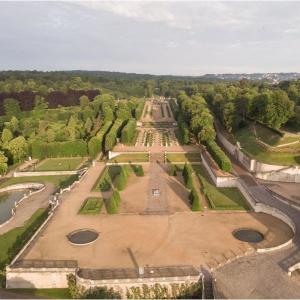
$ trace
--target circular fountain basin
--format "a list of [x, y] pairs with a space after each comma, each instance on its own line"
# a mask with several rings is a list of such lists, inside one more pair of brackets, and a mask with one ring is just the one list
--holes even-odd
[[244, 242], [253, 243], [258, 243], [264, 240], [264, 235], [258, 231], [253, 229], [249, 229], [245, 228], [246, 229], [238, 229], [233, 232], [233, 236], [237, 239]]
[[99, 238], [99, 233], [94, 230], [90, 229], [82, 229], [74, 231], [67, 235], [67, 237], [70, 243], [76, 245], [87, 245], [92, 243], [97, 240], [98, 236]]

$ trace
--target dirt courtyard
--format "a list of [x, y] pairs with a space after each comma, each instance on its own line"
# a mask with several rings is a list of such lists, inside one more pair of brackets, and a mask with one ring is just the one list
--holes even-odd
[[[139, 195], [144, 202], [143, 207], [150, 209], [150, 213], [123, 213], [116, 215], [108, 215], [103, 213], [99, 215], [79, 215], [78, 212], [85, 198], [99, 194], [91, 191], [93, 186], [104, 166], [100, 163], [96, 163], [78, 185], [72, 190], [64, 195], [60, 205], [54, 216], [29, 249], [24, 253], [20, 259], [61, 260], [77, 260], [80, 268], [103, 268], [132, 267], [137, 265], [161, 266], [190, 264], [196, 266], [204, 264], [213, 266], [235, 255], [243, 255], [248, 248], [253, 248], [250, 244], [238, 241], [232, 236], [232, 232], [239, 228], [250, 228], [258, 230], [265, 235], [265, 240], [258, 245], [258, 247], [265, 247], [278, 245], [288, 240], [292, 235], [291, 229], [285, 224], [272, 216], [250, 212], [218, 213], [208, 211], [203, 213], [190, 212], [185, 203], [181, 201], [181, 212], [170, 214], [156, 214], [157, 207], [149, 194], [145, 201], [144, 196], [135, 185], [131, 185], [132, 189], [126, 197]], [[93, 229], [101, 234], [93, 244], [82, 246], [71, 245], [66, 237], [70, 232], [85, 228]], [[179, 194], [174, 202], [162, 198], [159, 206], [159, 213], [170, 202], [175, 208], [180, 198]], [[164, 181], [158, 176], [152, 176], [154, 181], [144, 182], [145, 187], [150, 187], [157, 184], [166, 185]], [[149, 172], [159, 172], [159, 168], [152, 171], [150, 167]], [[123, 205], [127, 201], [123, 194]]]
[[[34, 259], [77, 260], [80, 268], [107, 268], [134, 267], [136, 262], [141, 266], [161, 266], [190, 264], [196, 266], [204, 264], [213, 265], [235, 255], [241, 255], [252, 245], [235, 240], [231, 232], [238, 228], [251, 228], [256, 229], [265, 234], [267, 241], [262, 242], [261, 246], [277, 245], [289, 239], [292, 233], [288, 226], [273, 217], [264, 214], [250, 213], [178, 213], [173, 215], [137, 215], [133, 214], [121, 215], [79, 216], [68, 218], [62, 218], [57, 216], [23, 259]], [[93, 244], [82, 246], [71, 245], [65, 236], [75, 230], [81, 228], [90, 228], [99, 232], [100, 236]]]

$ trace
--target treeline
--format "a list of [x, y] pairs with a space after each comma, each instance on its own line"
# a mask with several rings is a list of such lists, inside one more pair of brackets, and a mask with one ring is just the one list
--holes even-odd
[[[206, 102], [204, 98], [200, 94], [192, 95], [191, 97], [187, 96], [185, 92], [181, 91], [178, 96], [178, 104], [180, 108], [179, 118], [183, 119], [178, 123], [185, 124], [184, 126], [189, 128], [189, 130], [184, 129], [185, 132], [190, 134], [194, 136], [197, 140], [199, 142], [206, 145], [207, 149], [211, 154], [218, 164], [221, 169], [227, 172], [231, 170], [231, 163], [229, 159], [219, 146], [215, 143], [216, 134], [214, 126], [214, 119]], [[181, 128], [184, 125], [180, 125]]]
[[91, 101], [85, 94], [79, 98], [79, 105], [68, 108], [49, 109], [48, 104], [44, 97], [37, 95], [35, 97], [35, 104], [33, 110], [26, 112], [22, 111], [18, 100], [10, 98], [4, 100], [4, 107], [5, 115], [0, 118], [0, 125], [2, 130], [0, 138], [0, 173], [3, 174], [7, 171], [9, 165], [19, 163], [29, 156], [34, 158], [57, 157], [80, 156], [87, 156], [96, 157], [101, 151], [106, 152], [112, 149], [121, 135], [124, 126], [123, 140], [129, 143], [133, 143], [136, 133], [136, 111], [143, 108], [144, 101], [136, 98], [131, 98], [128, 100], [116, 101], [113, 95], [108, 94], [96, 95]]
[[265, 88], [260, 90], [257, 88], [241, 88], [234, 86], [230, 86], [225, 89], [219, 89], [215, 87], [214, 91], [208, 94], [207, 98], [211, 106], [221, 122], [228, 132], [234, 131], [244, 126], [246, 119], [249, 119], [260, 122], [274, 129], [278, 129], [284, 125], [294, 114], [294, 109], [295, 103], [289, 99], [288, 95], [285, 91], [278, 88], [274, 89]]

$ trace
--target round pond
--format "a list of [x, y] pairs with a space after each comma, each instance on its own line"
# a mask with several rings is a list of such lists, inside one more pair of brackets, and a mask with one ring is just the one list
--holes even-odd
[[237, 239], [244, 242], [253, 243], [258, 243], [264, 240], [264, 235], [258, 231], [257, 230], [249, 229], [238, 229], [233, 232], [233, 236]]
[[89, 244], [93, 242], [99, 237], [99, 233], [93, 230], [89, 229], [80, 229], [82, 230], [78, 230], [74, 231], [67, 235], [68, 240], [73, 244], [78, 245], [84, 245]]

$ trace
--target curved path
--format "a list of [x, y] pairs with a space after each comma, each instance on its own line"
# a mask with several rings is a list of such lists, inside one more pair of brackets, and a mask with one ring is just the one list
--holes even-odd
[[32, 215], [37, 209], [47, 207], [49, 203], [49, 198], [52, 193], [56, 190], [55, 186], [51, 183], [45, 183], [45, 189], [42, 191], [37, 193], [22, 201], [18, 206], [16, 210], [16, 213], [10, 222], [1, 227], [0, 228], [0, 235], [5, 233], [15, 228], [23, 225]]
[[235, 173], [240, 177], [249, 193], [252, 195], [256, 202], [265, 204], [278, 209], [284, 213], [294, 222], [296, 229], [296, 233], [292, 244], [280, 250], [263, 254], [257, 254], [250, 256], [241, 258], [216, 270], [213, 274], [217, 297], [228, 298], [300, 298], [300, 282], [288, 276], [288, 268], [292, 265], [300, 261], [300, 210], [285, 203], [278, 197], [274, 196], [263, 186], [257, 183], [255, 179], [245, 171], [233, 160], [234, 168]]

